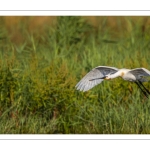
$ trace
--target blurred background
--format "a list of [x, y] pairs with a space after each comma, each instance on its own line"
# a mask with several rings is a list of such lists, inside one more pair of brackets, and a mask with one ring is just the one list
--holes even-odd
[[[10, 36], [12, 41], [17, 43], [22, 42], [23, 42], [24, 38], [24, 34], [22, 33], [28, 32], [32, 33], [36, 33], [37, 31], [40, 33], [44, 32], [45, 29], [49, 26], [56, 24], [57, 18], [56, 16], [12, 16], [7, 16], [3, 17], [0, 17], [1, 25], [5, 26], [4, 28], [7, 30]], [[131, 22], [133, 23], [136, 28], [136, 26], [137, 24], [141, 26], [141, 30], [143, 33], [149, 28], [150, 22], [150, 18], [147, 16], [129, 16], [124, 17], [120, 16], [83, 16], [84, 19], [95, 28], [98, 30], [99, 27], [103, 25], [102, 23], [103, 21], [103, 24], [105, 19], [105, 24], [104, 29], [108, 28], [112, 31], [110, 32], [116, 32], [116, 35], [120, 36], [123, 34], [120, 32], [130, 32], [131, 30]], [[24, 30], [24, 31], [22, 30], [23, 28]]]
[[[150, 70], [150, 16], [38, 16], [1, 16], [0, 19], [0, 134], [19, 134], [23, 133], [34, 134], [125, 134], [133, 134], [150, 133], [150, 102], [138, 89], [134, 83], [126, 82], [119, 78], [113, 80], [108, 82], [106, 81], [85, 93], [76, 91], [75, 86], [86, 73], [96, 66], [110, 66], [118, 68], [137, 68], [144, 67]], [[150, 83], [143, 83], [150, 90]]]

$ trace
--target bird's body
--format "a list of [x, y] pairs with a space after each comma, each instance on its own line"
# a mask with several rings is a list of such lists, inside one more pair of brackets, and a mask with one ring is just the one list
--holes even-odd
[[[84, 92], [89, 90], [95, 86], [101, 83], [104, 79], [107, 80], [113, 79], [118, 77], [122, 77], [125, 80], [129, 81], [134, 82], [139, 86], [140, 83], [147, 91], [147, 89], [143, 86], [142, 82], [148, 81], [147, 80], [147, 79], [142, 77], [149, 76], [150, 76], [150, 71], [144, 68], [128, 69], [122, 68], [124, 69], [118, 69], [114, 67], [104, 66], [99, 66], [93, 69], [88, 73], [78, 82], [76, 86], [77, 90], [83, 91]], [[141, 87], [140, 88], [142, 91]], [[138, 83], [139, 81], [139, 85]]]
[[128, 69], [121, 69], [119, 70], [121, 73], [121, 77], [125, 80], [133, 82], [136, 81], [136, 77], [131, 73], [129, 72], [132, 70]]
[[129, 81], [134, 82], [138, 79], [141, 80], [143, 79], [139, 76], [136, 76], [130, 72], [132, 70], [128, 69], [127, 69], [123, 68], [125, 69], [120, 69], [115, 73], [111, 75], [110, 76], [111, 79], [118, 77], [122, 77], [123, 79]]

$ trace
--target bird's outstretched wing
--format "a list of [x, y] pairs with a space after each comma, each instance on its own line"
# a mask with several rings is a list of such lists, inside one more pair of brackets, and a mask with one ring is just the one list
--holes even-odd
[[137, 80], [141, 80], [142, 82], [147, 81], [147, 80], [140, 78], [146, 76], [150, 76], [150, 71], [145, 68], [136, 68], [129, 71], [129, 73], [131, 73], [135, 76]]
[[[89, 90], [95, 86], [99, 84], [104, 80], [102, 79], [96, 79], [98, 78], [102, 78], [106, 76], [107, 74], [114, 73], [118, 71], [118, 69], [114, 67], [100, 66], [97, 67], [93, 69], [88, 73], [79, 81], [75, 87], [78, 88], [76, 89], [84, 92]], [[94, 79], [96, 80], [93, 80]]]

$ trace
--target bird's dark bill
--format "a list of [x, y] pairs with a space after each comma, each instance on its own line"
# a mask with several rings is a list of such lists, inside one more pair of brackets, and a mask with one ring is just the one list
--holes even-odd
[[104, 75], [104, 77], [92, 79], [88, 80], [91, 81], [101, 79], [105, 79], [106, 77]]

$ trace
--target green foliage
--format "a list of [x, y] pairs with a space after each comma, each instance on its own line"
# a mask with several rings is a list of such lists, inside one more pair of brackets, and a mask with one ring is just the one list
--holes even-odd
[[[73, 133], [82, 134], [89, 133], [108, 134], [112, 133], [117, 134], [131, 134], [150, 133], [150, 103], [138, 89], [134, 83], [123, 81], [120, 77], [108, 82], [106, 81], [85, 93], [76, 91], [75, 86], [80, 79], [89, 71], [93, 68], [100, 65], [113, 66], [120, 68], [133, 68], [144, 67], [149, 69], [150, 59], [149, 47], [150, 49], [149, 27], [145, 31], [141, 31], [142, 22], [138, 20], [138, 24], [135, 24], [126, 17], [127, 28], [117, 37], [115, 31], [111, 32], [105, 25], [107, 22], [106, 16], [97, 29], [87, 23], [87, 21], [80, 17], [73, 17], [67, 16], [65, 17], [58, 17], [55, 27], [48, 27], [43, 35], [33, 34], [27, 33], [24, 38], [26, 39], [24, 43], [17, 45], [10, 41], [4, 27], [1, 28], [0, 34], [0, 38], [4, 36], [8, 37], [3, 44], [0, 40], [0, 128], [0, 133], [4, 134], [17, 133], [32, 133], [36, 134], [41, 133], [48, 134]], [[144, 83], [147, 88], [150, 88], [149, 83]], [[118, 23], [118, 28], [122, 28]]]
[[77, 17], [70, 16], [66, 17], [58, 17], [57, 20], [57, 24], [55, 28], [54, 32], [52, 36], [56, 35], [55, 36], [57, 44], [61, 47], [61, 46], [65, 46], [65, 47], [75, 44], [77, 44], [85, 40], [86, 37], [91, 30], [92, 28], [92, 26], [91, 26], [85, 22], [85, 20], [80, 17]]

